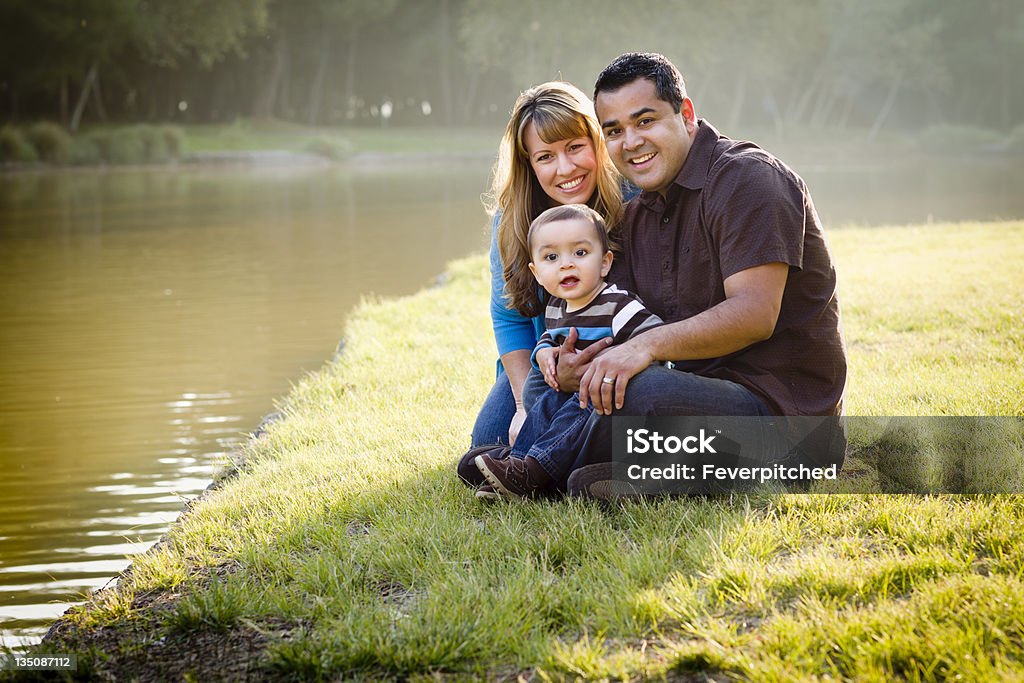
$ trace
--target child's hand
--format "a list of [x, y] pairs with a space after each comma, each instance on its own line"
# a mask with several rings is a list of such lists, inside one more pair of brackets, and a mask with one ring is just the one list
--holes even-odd
[[557, 377], [557, 365], [558, 347], [544, 347], [537, 351], [535, 358], [539, 368], [542, 373], [547, 384], [553, 389], [558, 391], [559, 387]]

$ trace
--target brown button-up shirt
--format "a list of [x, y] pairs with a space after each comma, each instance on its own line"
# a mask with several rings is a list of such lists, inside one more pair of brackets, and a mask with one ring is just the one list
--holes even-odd
[[669, 323], [691, 317], [725, 301], [724, 279], [741, 271], [774, 262], [784, 262], [790, 267], [778, 320], [772, 337], [724, 357], [677, 362], [679, 369], [739, 383], [757, 395], [778, 415], [840, 415], [846, 379], [845, 348], [840, 325], [836, 275], [817, 215], [804, 181], [783, 163], [752, 143], [730, 140], [702, 119], [682, 169], [663, 199], [657, 192], [644, 192], [627, 205], [621, 235], [623, 254], [615, 263], [610, 279], [638, 294], [650, 310]]

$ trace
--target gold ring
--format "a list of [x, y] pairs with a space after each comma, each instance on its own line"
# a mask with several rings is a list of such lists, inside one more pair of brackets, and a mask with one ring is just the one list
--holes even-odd
[[611, 377], [605, 377], [603, 378], [602, 382], [606, 384], [613, 384], [615, 383], [615, 379]]

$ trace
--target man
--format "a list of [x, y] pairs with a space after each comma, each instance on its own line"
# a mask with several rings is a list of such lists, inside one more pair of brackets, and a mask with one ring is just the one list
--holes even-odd
[[[841, 416], [847, 364], [836, 293], [836, 276], [816, 212], [803, 180], [776, 158], [750, 143], [730, 140], [697, 116], [678, 70], [662, 55], [631, 53], [620, 56], [601, 73], [595, 85], [595, 106], [612, 160], [623, 175], [644, 191], [628, 205], [622, 225], [623, 258], [617, 260], [610, 279], [638, 294], [650, 310], [669, 323], [614, 348], [596, 344], [577, 354], [570, 338], [560, 350], [558, 371], [561, 390], [579, 390], [581, 404], [592, 403], [595, 408], [579, 464], [610, 461], [611, 414], [741, 416], [798, 415]], [[570, 493], [600, 495], [593, 483], [609, 479], [609, 467], [589, 466], [575, 472], [568, 485]], [[650, 364], [659, 361], [674, 361], [674, 369]]]

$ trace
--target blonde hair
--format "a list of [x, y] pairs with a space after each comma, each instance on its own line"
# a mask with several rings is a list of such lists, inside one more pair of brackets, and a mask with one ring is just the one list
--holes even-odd
[[555, 81], [542, 84], [522, 92], [515, 104], [507, 127], [500, 144], [498, 159], [493, 170], [491, 191], [485, 198], [485, 205], [492, 214], [501, 211], [497, 229], [499, 252], [502, 260], [505, 290], [510, 306], [526, 317], [533, 317], [541, 313], [536, 282], [528, 267], [530, 259], [527, 236], [531, 222], [554, 202], [542, 189], [531, 167], [524, 142], [525, 128], [532, 122], [539, 137], [546, 143], [581, 137], [588, 137], [593, 144], [597, 163], [597, 188], [586, 204], [603, 216], [615, 249], [614, 236], [623, 211], [620, 177], [609, 158], [592, 103], [579, 89], [568, 83]]

